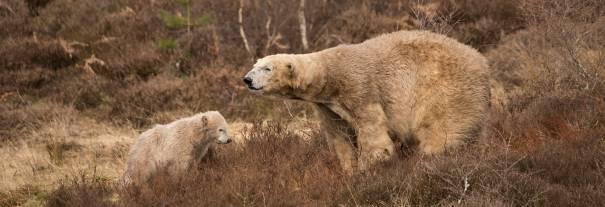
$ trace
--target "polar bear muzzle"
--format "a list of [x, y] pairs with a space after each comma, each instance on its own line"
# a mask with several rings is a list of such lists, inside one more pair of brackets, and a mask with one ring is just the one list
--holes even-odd
[[249, 90], [256, 91], [261, 91], [267, 83], [273, 74], [273, 73], [272, 69], [270, 65], [266, 65], [261, 67], [256, 67], [247, 73], [243, 80]]

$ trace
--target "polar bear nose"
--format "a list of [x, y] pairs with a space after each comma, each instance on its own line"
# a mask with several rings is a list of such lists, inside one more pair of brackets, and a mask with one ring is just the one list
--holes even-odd
[[250, 86], [252, 83], [253, 82], [251, 78], [249, 77], [245, 77], [243, 80], [246, 85]]

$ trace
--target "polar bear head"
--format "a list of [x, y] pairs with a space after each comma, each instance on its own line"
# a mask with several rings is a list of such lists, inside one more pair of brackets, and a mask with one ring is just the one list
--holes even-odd
[[208, 111], [210, 112], [203, 113], [201, 117], [202, 124], [206, 132], [206, 138], [213, 140], [220, 144], [226, 144], [231, 142], [231, 138], [228, 125], [224, 118], [219, 112], [215, 111]]
[[313, 82], [316, 75], [314, 68], [315, 64], [306, 55], [282, 54], [272, 55], [258, 60], [253, 67], [245, 76], [243, 80], [249, 90], [253, 92], [265, 95], [289, 98], [302, 98], [295, 95], [298, 93], [304, 93]]

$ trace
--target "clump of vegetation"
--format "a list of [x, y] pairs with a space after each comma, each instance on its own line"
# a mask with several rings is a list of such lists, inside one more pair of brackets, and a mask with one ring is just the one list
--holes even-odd
[[43, 205], [46, 200], [49, 196], [47, 192], [43, 190], [36, 186], [32, 186], [26, 185], [14, 190], [7, 192], [0, 192], [0, 206], [39, 206]]
[[[419, 156], [401, 157], [381, 164], [370, 171], [349, 177], [337, 167], [338, 161], [319, 138], [306, 141], [289, 132], [280, 123], [270, 123], [264, 126], [259, 123], [246, 132], [250, 139], [243, 148], [229, 146], [217, 152], [216, 159], [207, 161], [199, 168], [179, 175], [157, 174], [147, 183], [141, 186], [116, 186], [109, 183], [101, 183], [91, 180], [84, 180], [61, 187], [54, 199], [59, 199], [70, 207], [93, 202], [101, 206], [145, 206], [168, 205], [186, 206], [197, 205], [231, 205], [235, 206], [252, 205], [282, 206], [289, 205], [335, 206], [339, 205], [352, 206], [362, 205], [447, 206], [455, 205], [478, 206], [501, 204], [505, 206], [558, 206], [562, 204], [569, 206], [598, 206], [605, 197], [605, 191], [599, 189], [605, 182], [602, 178], [602, 170], [599, 166], [605, 162], [605, 154], [602, 150], [605, 145], [599, 138], [583, 137], [575, 143], [554, 140], [546, 141], [550, 148], [542, 148], [529, 154], [513, 148], [501, 147], [506, 145], [504, 134], [511, 132], [494, 130], [494, 137], [487, 138], [465, 150], [452, 152], [440, 157], [423, 157]], [[119, 194], [119, 199], [109, 203], [108, 197], [115, 193]], [[582, 176], [568, 176], [582, 172]]]
[[46, 149], [50, 158], [50, 160], [55, 163], [54, 164], [58, 165], [62, 165], [64, 163], [65, 159], [65, 155], [68, 151], [75, 150], [80, 147], [77, 143], [73, 142], [59, 141], [55, 141], [50, 143], [46, 144]]

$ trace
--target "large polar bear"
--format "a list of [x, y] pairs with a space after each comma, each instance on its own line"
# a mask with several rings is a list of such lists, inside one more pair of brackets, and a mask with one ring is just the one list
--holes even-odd
[[[425, 31], [399, 31], [370, 39], [358, 44], [341, 45], [317, 52], [306, 54], [280, 54], [268, 56], [258, 60], [251, 71], [246, 74], [244, 81], [250, 91], [270, 96], [313, 102], [331, 147], [335, 150], [343, 168], [349, 171], [355, 168], [357, 157], [359, 161], [359, 168], [364, 169], [375, 161], [389, 158], [395, 151], [393, 141], [398, 139], [408, 143], [417, 143], [420, 151], [426, 154], [436, 154], [462, 144], [465, 138], [475, 134], [480, 131], [489, 103], [488, 65], [486, 59], [474, 49], [445, 36]], [[353, 150], [355, 145], [358, 149], [359, 154]]]
[[155, 172], [160, 169], [165, 168], [170, 173], [182, 172], [194, 166], [212, 149], [214, 143], [225, 144], [230, 143], [231, 141], [228, 125], [224, 118], [219, 112], [214, 111], [210, 111], [185, 118], [177, 120], [167, 125], [158, 125], [142, 133], [137, 142], [132, 148], [128, 156], [127, 167], [123, 177], [124, 183], [140, 183], [146, 180]]

